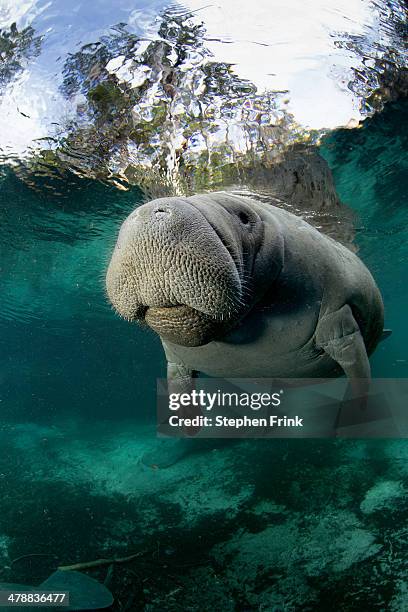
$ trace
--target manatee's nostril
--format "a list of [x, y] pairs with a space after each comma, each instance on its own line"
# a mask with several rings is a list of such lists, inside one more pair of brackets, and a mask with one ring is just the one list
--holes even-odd
[[161, 217], [172, 214], [171, 213], [171, 211], [169, 209], [160, 207], [162, 208], [158, 208], [154, 211], [156, 217]]

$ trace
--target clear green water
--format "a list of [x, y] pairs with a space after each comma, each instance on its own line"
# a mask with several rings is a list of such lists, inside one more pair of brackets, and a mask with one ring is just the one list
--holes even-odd
[[[152, 181], [142, 189], [133, 180], [122, 191], [116, 182], [81, 170], [76, 178], [66, 167], [52, 173], [50, 165], [44, 173], [24, 165], [4, 166], [0, 178], [1, 259], [0, 328], [1, 355], [0, 490], [0, 579], [39, 584], [57, 565], [141, 553], [133, 562], [117, 565], [109, 584], [116, 598], [114, 610], [179, 611], [408, 610], [408, 585], [406, 573], [408, 501], [408, 445], [405, 440], [351, 441], [304, 440], [245, 441], [204, 453], [196, 453], [167, 470], [149, 469], [140, 464], [140, 455], [154, 446], [155, 384], [166, 368], [160, 344], [154, 334], [120, 320], [112, 311], [104, 294], [104, 274], [118, 228], [125, 216], [153, 190]], [[408, 328], [406, 324], [408, 236], [407, 167], [407, 102], [402, 99], [392, 102], [357, 129], [330, 130], [318, 149], [330, 166], [340, 199], [356, 213], [356, 241], [360, 255], [373, 273], [383, 293], [386, 310], [386, 326], [393, 330], [392, 337], [380, 345], [372, 359], [373, 374], [378, 377], [408, 377]], [[237, 181], [229, 172], [206, 176], [194, 176], [197, 185], [219, 186]], [[90, 573], [104, 581], [106, 566]], [[44, 553], [14, 563], [16, 557]], [[235, 83], [240, 97], [244, 83]]]
[[407, 112], [406, 102], [389, 107], [385, 113], [368, 121], [362, 129], [354, 132], [340, 131], [326, 139], [321, 151], [333, 170], [337, 189], [341, 199], [359, 213], [356, 238], [360, 249], [359, 254], [373, 273], [381, 289], [386, 306], [386, 325], [395, 331], [387, 343], [380, 347], [372, 359], [374, 374], [379, 377], [406, 377], [408, 369], [406, 352], [408, 328], [403, 322], [407, 299], [407, 289], [404, 271], [407, 255], [407, 136], [406, 132]]

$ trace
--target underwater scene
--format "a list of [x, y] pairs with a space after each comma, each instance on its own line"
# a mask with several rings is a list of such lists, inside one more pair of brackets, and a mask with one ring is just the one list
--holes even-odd
[[[344, 256], [361, 260], [370, 271], [383, 297], [387, 335], [369, 356], [373, 379], [408, 379], [408, 200], [407, 7], [403, 0], [253, 0], [221, 0], [213, 5], [190, 0], [174, 3], [163, 0], [0, 0], [0, 359], [0, 591], [70, 591], [70, 602], [61, 609], [166, 612], [408, 611], [408, 441], [403, 437], [209, 440], [203, 446], [190, 439], [188, 452], [174, 453], [175, 441], [156, 436], [156, 384], [166, 376], [166, 358], [159, 335], [178, 345], [173, 326], [175, 314], [183, 312], [183, 333], [192, 347], [208, 343], [213, 305], [228, 293], [229, 313], [216, 319], [221, 328], [249, 297], [245, 290], [235, 304], [221, 255], [215, 257], [197, 216], [183, 226], [185, 244], [194, 252], [193, 231], [203, 237], [197, 257], [209, 257], [205, 274], [218, 274], [204, 292], [196, 288], [201, 272], [171, 277], [174, 261], [164, 270], [170, 284], [161, 302], [150, 263], [140, 268], [139, 303], [128, 302], [132, 278], [123, 278], [128, 259], [113, 270], [112, 253], [127, 254], [123, 222], [136, 209], [157, 198], [168, 198], [154, 211], [162, 228], [171, 207], [183, 197], [206, 193], [193, 210], [208, 216], [221, 191], [234, 208], [253, 200], [262, 210], [274, 206], [307, 222], [310, 232], [336, 240]], [[303, 262], [309, 258], [300, 229], [295, 243]], [[321, 283], [323, 263], [312, 261], [309, 268]], [[21, 609], [0, 594], [0, 609]], [[232, 220], [218, 234], [234, 239]], [[289, 344], [295, 331], [284, 325], [280, 329]], [[241, 223], [248, 225], [248, 213], [239, 209]], [[366, 320], [370, 306], [362, 306], [360, 320]], [[135, 267], [145, 255], [135, 250]], [[55, 608], [41, 600], [36, 609]], [[249, 238], [241, 253], [252, 249]], [[150, 233], [144, 244], [156, 244]]]

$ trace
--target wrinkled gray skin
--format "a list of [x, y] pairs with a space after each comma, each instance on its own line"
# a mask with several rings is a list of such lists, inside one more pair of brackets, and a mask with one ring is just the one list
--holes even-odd
[[291, 213], [266, 203], [235, 195], [221, 192], [183, 198], [174, 197], [157, 199], [138, 208], [123, 223], [107, 273], [106, 284], [110, 301], [121, 316], [131, 321], [144, 321], [159, 334], [167, 357], [170, 390], [188, 389], [195, 371], [220, 377], [322, 378], [346, 374], [356, 395], [365, 394], [370, 374], [368, 356], [375, 348], [383, 332], [383, 305], [380, 293], [369, 271], [354, 253]]

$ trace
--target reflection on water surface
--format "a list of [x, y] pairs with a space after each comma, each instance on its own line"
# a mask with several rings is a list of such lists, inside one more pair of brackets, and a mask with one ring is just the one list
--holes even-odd
[[270, 167], [289, 146], [316, 143], [322, 131], [338, 126], [356, 126], [361, 118], [407, 92], [404, 7], [397, 0], [387, 3], [351, 0], [325, 3], [292, 1], [286, 4], [261, 0], [252, 6], [225, 0], [219, 4], [204, 6], [193, 0], [183, 4], [117, 2], [78, 3], [73, 12], [63, 1], [4, 4], [0, 16], [3, 65], [0, 73], [1, 93], [2, 162], [16, 165], [25, 176], [58, 175], [67, 170], [83, 176], [112, 181], [119, 189], [141, 183], [148, 189], [178, 191], [216, 187], [236, 179], [239, 169], [251, 168], [255, 163]]

